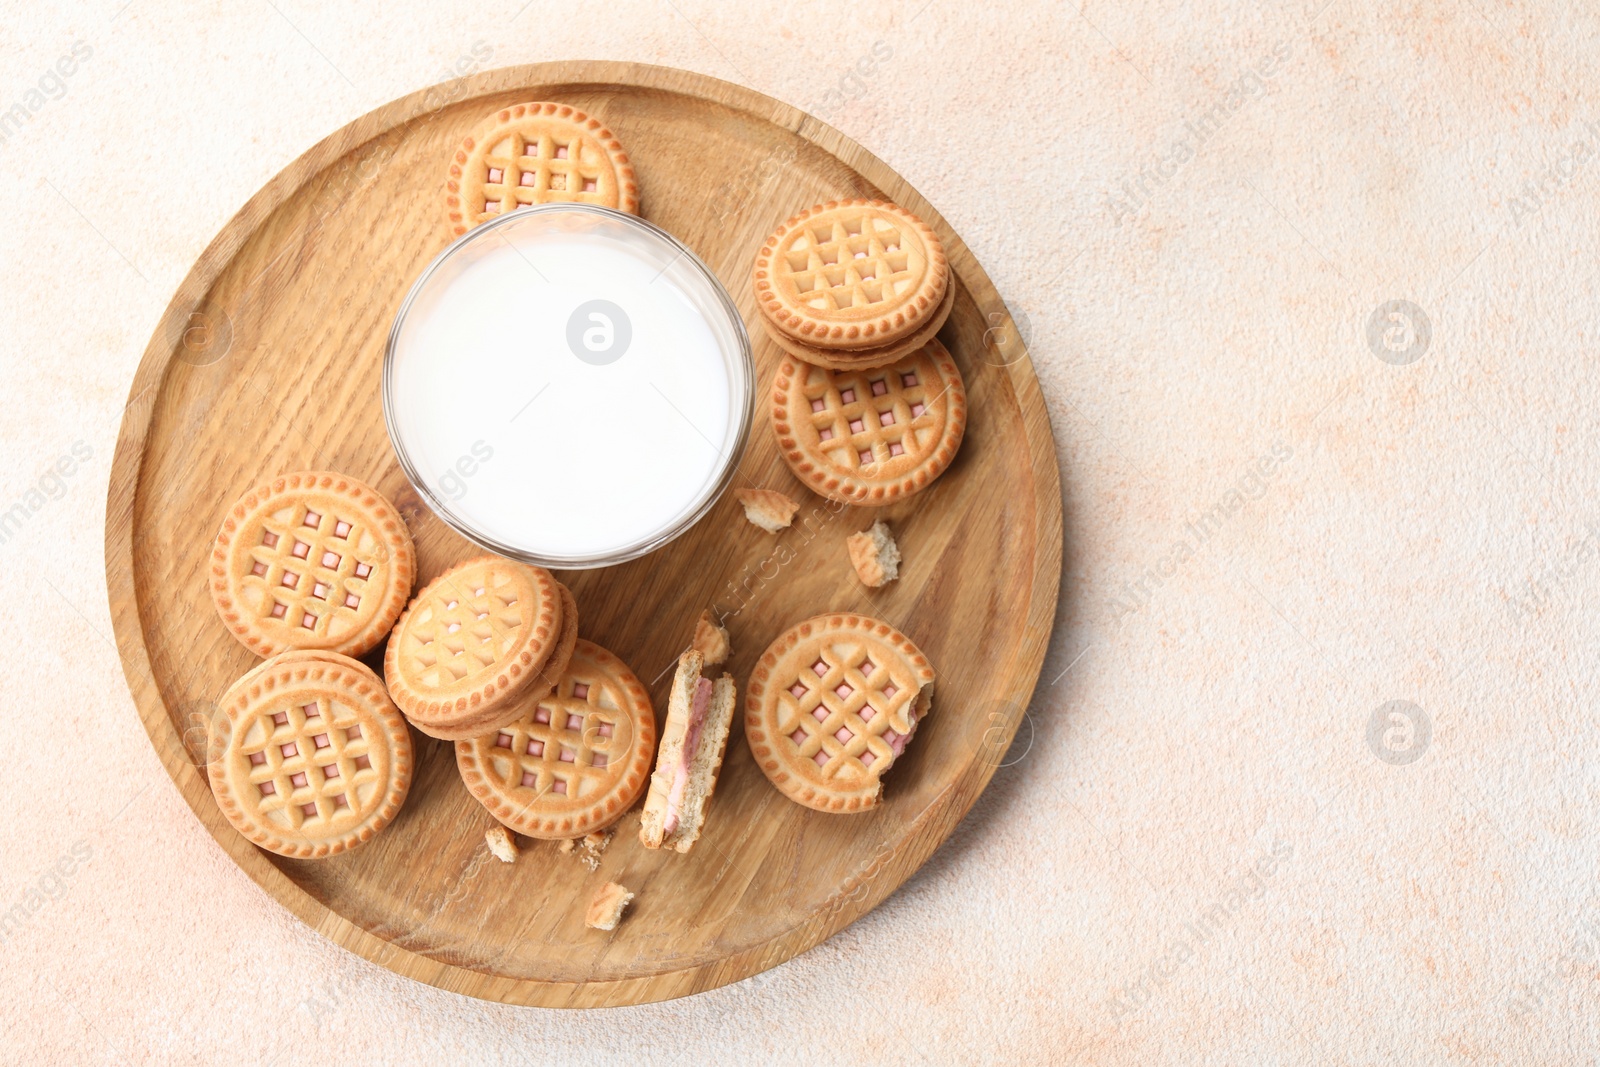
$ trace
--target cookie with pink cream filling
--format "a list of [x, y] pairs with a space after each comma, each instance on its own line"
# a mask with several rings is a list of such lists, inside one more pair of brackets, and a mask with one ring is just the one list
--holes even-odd
[[799, 804], [824, 812], [856, 812], [876, 806], [881, 799], [881, 777], [896, 763], [930, 708], [935, 673], [924, 654], [904, 635], [886, 623], [862, 615], [842, 613], [808, 618], [780, 636], [759, 659], [748, 684], [745, 708], [745, 736], [758, 765], [780, 791]]
[[392, 698], [411, 723], [428, 736], [449, 740], [480, 736], [516, 719], [522, 696], [541, 697], [550, 690], [555, 678], [544, 673], [562, 645], [568, 605], [559, 582], [546, 570], [487, 555], [465, 561], [440, 574], [420, 590], [396, 623], [385, 652], [384, 678]]
[[509, 105], [485, 117], [463, 140], [451, 158], [446, 177], [446, 211], [451, 232], [457, 236], [490, 219], [537, 204], [556, 202], [587, 203], [638, 214], [639, 190], [634, 170], [620, 142], [600, 121], [569, 105], [541, 101]]
[[580, 638], [553, 691], [523, 698], [512, 721], [485, 735], [456, 742], [457, 767], [469, 792], [502, 824], [522, 835], [549, 840], [576, 838], [611, 825], [624, 814], [644, 790], [657, 737], [655, 718], [648, 693], [637, 677], [615, 654]]
[[968, 408], [961, 373], [947, 349], [936, 340], [887, 367], [869, 370], [828, 370], [788, 357], [778, 365], [771, 396], [771, 420], [779, 450], [795, 475], [810, 489], [834, 500], [871, 508], [892, 504], [924, 489], [950, 466], [964, 435]]
[[348, 475], [326, 471], [285, 473], [245, 493], [226, 513], [213, 547], [208, 586], [218, 614], [233, 636], [258, 656], [267, 657], [293, 649], [319, 649], [351, 656], [360, 656], [382, 641], [404, 609], [415, 575], [415, 550], [409, 533], [395, 508], [372, 487]]
[[669, 706], [656, 767], [641, 817], [640, 840], [648, 849], [671, 848], [680, 853], [688, 852], [701, 834], [709, 804], [723, 760], [736, 704], [736, 689], [731, 675], [725, 673], [715, 681], [702, 676], [704, 660], [702, 652], [692, 649], [681, 656], [669, 696]]
[[413, 777], [413, 752], [407, 726], [376, 675], [360, 662], [321, 650], [282, 653], [255, 668], [230, 687], [210, 727], [207, 774], [221, 812], [240, 833], [264, 849], [297, 859], [332, 856], [362, 844], [384, 828], [403, 805]]

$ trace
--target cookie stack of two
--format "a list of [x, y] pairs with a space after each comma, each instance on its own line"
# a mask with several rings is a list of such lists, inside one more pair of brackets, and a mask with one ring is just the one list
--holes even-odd
[[545, 570], [486, 555], [455, 566], [426, 585], [408, 605], [391, 634], [384, 661], [385, 680], [392, 699], [411, 724], [429, 736], [445, 740], [466, 740], [489, 734], [517, 719], [529, 704], [551, 693], [566, 671], [578, 641], [578, 608], [570, 591]]
[[753, 274], [754, 291], [767, 333], [786, 353], [813, 365], [841, 371], [889, 366], [929, 344], [947, 319], [956, 295], [945, 253], [935, 232], [916, 215], [895, 204], [880, 200], [852, 199], [816, 205], [791, 217], [770, 235], [756, 256]]
[[422, 588], [392, 631], [384, 663], [388, 691], [407, 720], [428, 736], [455, 742], [457, 766], [467, 790], [500, 823], [516, 833], [543, 839], [572, 839], [605, 828], [622, 816], [643, 790], [657, 737], [650, 693], [615, 654], [578, 637], [578, 607], [570, 591], [546, 570], [486, 555], [457, 565]]

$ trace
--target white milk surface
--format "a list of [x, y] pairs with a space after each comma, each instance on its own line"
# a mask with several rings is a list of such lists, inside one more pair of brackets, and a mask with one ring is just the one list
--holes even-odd
[[[726, 348], [731, 334], [708, 299], [709, 290], [684, 258], [674, 260], [613, 220], [582, 232], [549, 232], [548, 226], [507, 224], [459, 251], [435, 272], [410, 307], [396, 345], [390, 383], [392, 429], [433, 498], [463, 525], [502, 544], [544, 557], [581, 557], [621, 551], [663, 533], [713, 493], [739, 428]], [[579, 306], [598, 298], [620, 307], [632, 328], [628, 347], [614, 362], [599, 366], [578, 357], [569, 343], [568, 325]], [[604, 347], [607, 323], [583, 318], [591, 341]], [[611, 322], [612, 344], [621, 329]]]

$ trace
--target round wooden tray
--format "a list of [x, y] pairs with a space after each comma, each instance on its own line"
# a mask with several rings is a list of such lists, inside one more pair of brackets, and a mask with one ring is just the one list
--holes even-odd
[[[848, 138], [790, 106], [706, 76], [637, 64], [574, 62], [505, 68], [402, 98], [358, 119], [309, 150], [253, 197], [204, 251], [165, 313], [135, 376], [110, 479], [105, 550], [110, 602], [126, 677], [152, 743], [188, 804], [242, 870], [309, 925], [343, 946], [408, 977], [485, 999], [550, 1006], [605, 1006], [661, 1000], [716, 987], [762, 971], [822, 941], [882, 901], [944, 841], [987, 783], [1028, 703], [1051, 632], [1063, 549], [1060, 492], [1053, 439], [1037, 380], [1001, 299], [960, 238], [900, 176]], [[780, 489], [803, 503], [794, 526], [774, 538], [747, 523], [731, 493], [686, 535], [650, 556], [609, 569], [561, 574], [581, 604], [581, 634], [620, 654], [648, 684], [662, 715], [673, 664], [703, 607], [728, 612], [740, 698], [752, 665], [771, 640], [797, 620], [833, 609], [878, 615], [916, 640], [939, 672], [932, 714], [886, 782], [884, 804], [865, 815], [822, 815], [785, 800], [758, 770], [736, 725], [704, 835], [689, 855], [643, 849], [630, 811], [594, 872], [551, 842], [530, 842], [514, 866], [488, 859], [482, 836], [492, 820], [460, 784], [451, 746], [416, 735], [419, 769], [405, 809], [370, 845], [331, 859], [296, 862], [258, 850], [223, 821], [204, 774], [204, 724], [225, 688], [257, 660], [223, 629], [205, 587], [210, 546], [227, 504], [270, 474], [313, 467], [343, 471], [370, 482], [400, 507], [419, 549], [419, 584], [477, 550], [428, 511], [405, 480], [385, 434], [378, 387], [386, 333], [413, 278], [450, 241], [442, 204], [445, 159], [482, 115], [509, 103], [545, 99], [571, 103], [602, 119], [625, 145], [638, 172], [645, 216], [685, 242], [721, 277], [751, 329], [758, 377], [756, 420], [735, 483]], [[927, 491], [881, 511], [832, 507], [800, 486], [778, 456], [765, 402], [780, 354], [758, 325], [748, 276], [755, 251], [775, 224], [816, 201], [883, 195], [921, 214], [942, 236], [958, 281], [954, 309], [940, 336], [966, 375], [971, 420], [955, 464]], [[901, 579], [880, 591], [863, 589], [849, 565], [844, 538], [881, 515], [891, 523], [905, 556]], [[584, 927], [583, 911], [594, 889], [613, 878], [639, 894], [622, 924], [610, 935]]]

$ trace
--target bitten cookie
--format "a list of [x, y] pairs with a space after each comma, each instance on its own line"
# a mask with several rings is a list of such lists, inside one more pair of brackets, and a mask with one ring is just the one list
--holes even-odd
[[701, 653], [691, 650], [682, 655], [671, 688], [658, 759], [641, 816], [640, 841], [651, 849], [667, 847], [686, 854], [699, 838], [723, 760], [729, 731], [735, 715], [736, 689], [731, 675], [725, 673], [717, 680], [702, 676], [704, 661]]
[[924, 654], [904, 635], [880, 620], [854, 614], [831, 614], [805, 620], [780, 636], [759, 659], [748, 684], [745, 708], [745, 737], [758, 765], [780, 791], [794, 801], [822, 812], [851, 812], [869, 809], [880, 801], [882, 776], [897, 761], [930, 708], [935, 675]]

